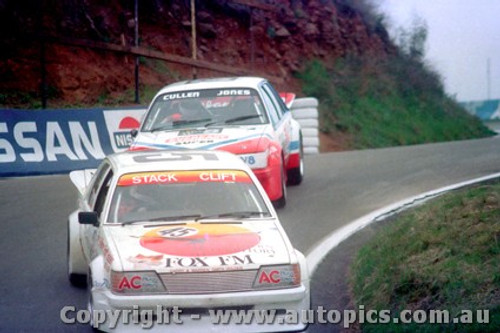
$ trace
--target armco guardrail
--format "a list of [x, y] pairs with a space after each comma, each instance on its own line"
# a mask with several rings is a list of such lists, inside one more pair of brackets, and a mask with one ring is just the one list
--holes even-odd
[[130, 129], [138, 127], [141, 117], [146, 112], [144, 108], [120, 109], [82, 109], [50, 110], [0, 110], [0, 177], [44, 174], [65, 173], [75, 169], [92, 168], [96, 167], [102, 158], [108, 154], [126, 149], [131, 140]]

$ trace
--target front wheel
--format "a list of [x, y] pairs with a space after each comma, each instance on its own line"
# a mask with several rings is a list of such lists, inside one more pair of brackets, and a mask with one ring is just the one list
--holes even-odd
[[87, 275], [83, 274], [74, 273], [72, 269], [74, 266], [73, 262], [72, 262], [74, 258], [71, 249], [71, 239], [70, 230], [68, 226], [67, 248], [67, 260], [68, 278], [71, 284], [74, 286], [82, 288], [82, 287], [86, 287], [87, 283]]

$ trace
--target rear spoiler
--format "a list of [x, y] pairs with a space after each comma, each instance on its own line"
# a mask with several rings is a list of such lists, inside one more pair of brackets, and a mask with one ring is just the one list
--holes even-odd
[[290, 109], [296, 97], [296, 95], [295, 93], [287, 92], [280, 92], [279, 94], [282, 99], [287, 107]]
[[92, 178], [95, 173], [96, 169], [86, 169], [82, 170], [78, 170], [72, 171], [68, 174], [72, 182], [78, 190], [82, 196], [84, 194], [86, 189], [90, 183]]

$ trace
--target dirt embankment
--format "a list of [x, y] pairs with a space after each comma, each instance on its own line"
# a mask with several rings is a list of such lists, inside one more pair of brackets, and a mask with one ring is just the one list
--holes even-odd
[[[295, 75], [309, 59], [317, 58], [330, 62], [349, 53], [371, 53], [378, 56], [386, 54], [392, 49], [384, 28], [367, 15], [367, 5], [362, 1], [327, 0], [251, 1], [212, 0], [196, 2], [197, 59], [242, 70], [247, 74], [268, 76], [279, 89], [301, 93], [300, 83]], [[134, 46], [134, 14], [133, 1], [112, 0], [101, 6], [90, 1], [64, 0], [50, 3], [45, 0], [34, 6], [24, 6], [13, 0], [6, 0], [0, 6], [0, 19], [4, 36], [0, 41], [2, 52], [0, 58], [0, 90], [5, 94], [39, 96], [42, 77], [40, 35], [62, 37], [71, 40], [86, 40], [125, 46]], [[52, 42], [45, 44], [45, 79], [50, 106], [106, 104], [115, 101], [132, 104], [134, 81], [134, 56], [96, 49], [71, 46]], [[190, 1], [155, 1], [139, 3], [139, 26], [140, 48], [191, 58], [191, 20]], [[192, 68], [186, 65], [140, 58], [140, 79], [141, 89], [160, 87], [171, 82], [192, 77]], [[232, 75], [227, 73], [198, 69], [198, 77]], [[3, 106], [18, 107], [23, 98], [3, 98]]]

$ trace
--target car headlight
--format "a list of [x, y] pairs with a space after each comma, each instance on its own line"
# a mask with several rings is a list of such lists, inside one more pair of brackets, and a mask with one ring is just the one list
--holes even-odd
[[256, 153], [248, 154], [242, 154], [238, 155], [250, 168], [254, 169], [258, 169], [267, 167], [268, 163], [269, 151], [269, 149], [264, 150], [266, 151]]
[[111, 279], [112, 291], [115, 293], [139, 293], [160, 292], [164, 292], [165, 288], [163, 285], [156, 272], [149, 271], [131, 272], [121, 272], [111, 271]]
[[300, 264], [294, 264], [291, 265], [264, 266], [260, 268], [254, 281], [253, 288], [258, 289], [274, 289], [287, 288], [294, 287], [300, 285], [301, 281]]

